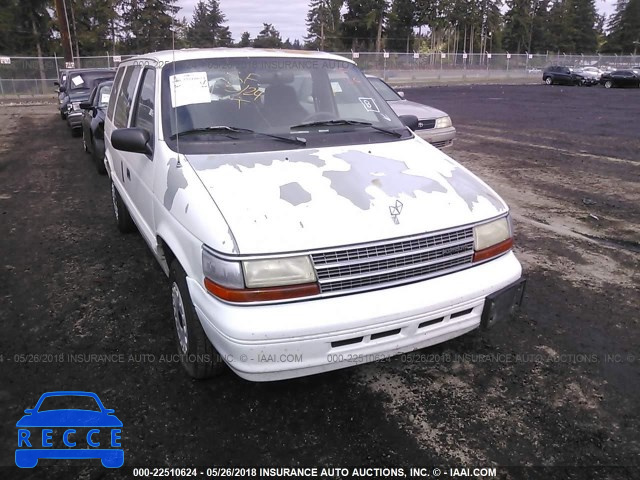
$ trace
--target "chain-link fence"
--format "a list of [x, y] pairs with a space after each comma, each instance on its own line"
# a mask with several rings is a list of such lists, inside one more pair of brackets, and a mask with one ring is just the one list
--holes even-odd
[[[403, 53], [343, 52], [337, 54], [354, 60], [363, 71], [383, 77], [393, 83], [426, 83], [438, 81], [474, 81], [522, 79], [534, 81], [539, 79], [541, 71], [548, 65], [562, 65], [575, 67], [592, 66], [603, 68], [620, 69], [640, 66], [640, 56], [571, 55], [559, 54], [518, 54], [496, 53], [471, 54], [431, 53], [425, 54]], [[58, 79], [60, 70], [68, 67], [61, 57], [0, 57], [0, 97], [15, 97], [54, 96], [53, 82]], [[103, 56], [74, 58], [73, 68], [108, 68], [113, 67], [130, 56]]]

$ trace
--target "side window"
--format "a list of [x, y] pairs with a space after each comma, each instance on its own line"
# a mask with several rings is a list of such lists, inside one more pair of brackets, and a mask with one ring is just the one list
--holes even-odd
[[118, 92], [115, 104], [115, 112], [113, 121], [116, 128], [122, 128], [126, 127], [130, 112], [132, 107], [135, 90], [140, 70], [140, 67], [136, 66], [132, 68], [128, 67], [123, 77], [122, 83]]
[[[117, 90], [120, 83], [126, 67], [124, 68], [120, 68], [117, 72], [113, 84], [113, 90]], [[113, 122], [113, 115], [115, 108], [115, 98], [114, 101], [109, 103], [107, 113], [107, 117]]]
[[154, 69], [148, 68], [143, 71], [143, 77], [136, 104], [134, 116], [132, 122], [132, 126], [141, 127], [148, 131], [153, 139], [154, 133], [155, 94], [155, 77], [156, 73]]

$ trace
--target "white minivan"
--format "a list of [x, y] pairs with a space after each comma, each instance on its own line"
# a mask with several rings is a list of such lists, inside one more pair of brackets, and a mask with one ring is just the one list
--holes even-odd
[[110, 178], [115, 218], [121, 232], [138, 229], [169, 278], [177, 345], [185, 369], [196, 378], [208, 377], [228, 367], [246, 380], [265, 381], [303, 376], [368, 362], [442, 342], [509, 317], [522, 300], [524, 285], [520, 265], [513, 252], [512, 228], [507, 205], [490, 187], [445, 154], [412, 133], [416, 117], [398, 118], [351, 60], [320, 52], [244, 49], [191, 49], [159, 52], [123, 61], [118, 68], [105, 121], [106, 165]]

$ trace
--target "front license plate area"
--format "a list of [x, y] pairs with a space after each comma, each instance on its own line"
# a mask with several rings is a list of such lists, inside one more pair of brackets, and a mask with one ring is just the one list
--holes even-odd
[[497, 323], [505, 319], [512, 317], [520, 306], [522, 302], [526, 283], [526, 279], [522, 278], [520, 280], [486, 297], [481, 320], [481, 328], [486, 329], [493, 327]]

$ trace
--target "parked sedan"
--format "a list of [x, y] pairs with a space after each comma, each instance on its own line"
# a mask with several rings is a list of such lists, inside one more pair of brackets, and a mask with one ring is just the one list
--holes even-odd
[[585, 78], [583, 74], [578, 73], [569, 67], [563, 66], [549, 66], [543, 71], [542, 80], [548, 85], [558, 84], [577, 85], [581, 85], [585, 84]]
[[438, 148], [443, 148], [452, 145], [456, 132], [453, 126], [450, 118], [445, 112], [426, 105], [406, 100], [404, 96], [403, 92], [397, 92], [385, 82], [381, 79], [375, 76], [367, 75], [367, 77], [376, 90], [390, 106], [398, 116], [403, 115], [415, 115], [418, 119], [418, 125], [415, 133], [422, 138]]
[[614, 70], [616, 71], [605, 73], [600, 77], [600, 83], [606, 87], [604, 88], [621, 87], [640, 87], [640, 70]]
[[97, 171], [101, 174], [106, 174], [104, 162], [104, 121], [108, 105], [113, 81], [107, 81], [101, 83], [94, 87], [87, 102], [83, 102], [79, 105], [83, 112], [82, 121], [82, 126], [83, 144], [85, 152], [90, 153], [95, 164]]
[[82, 112], [80, 108], [80, 103], [88, 100], [91, 90], [96, 84], [113, 78], [115, 74], [115, 70], [109, 69], [75, 69], [67, 71], [67, 76], [65, 84], [60, 86], [60, 90], [64, 95], [67, 108], [67, 121], [68, 125], [71, 129], [73, 136], [79, 136], [81, 133]]
[[577, 74], [584, 76], [584, 84], [589, 86], [598, 84], [601, 76], [602, 75], [602, 71], [595, 67], [584, 67], [578, 68], [574, 70]]

